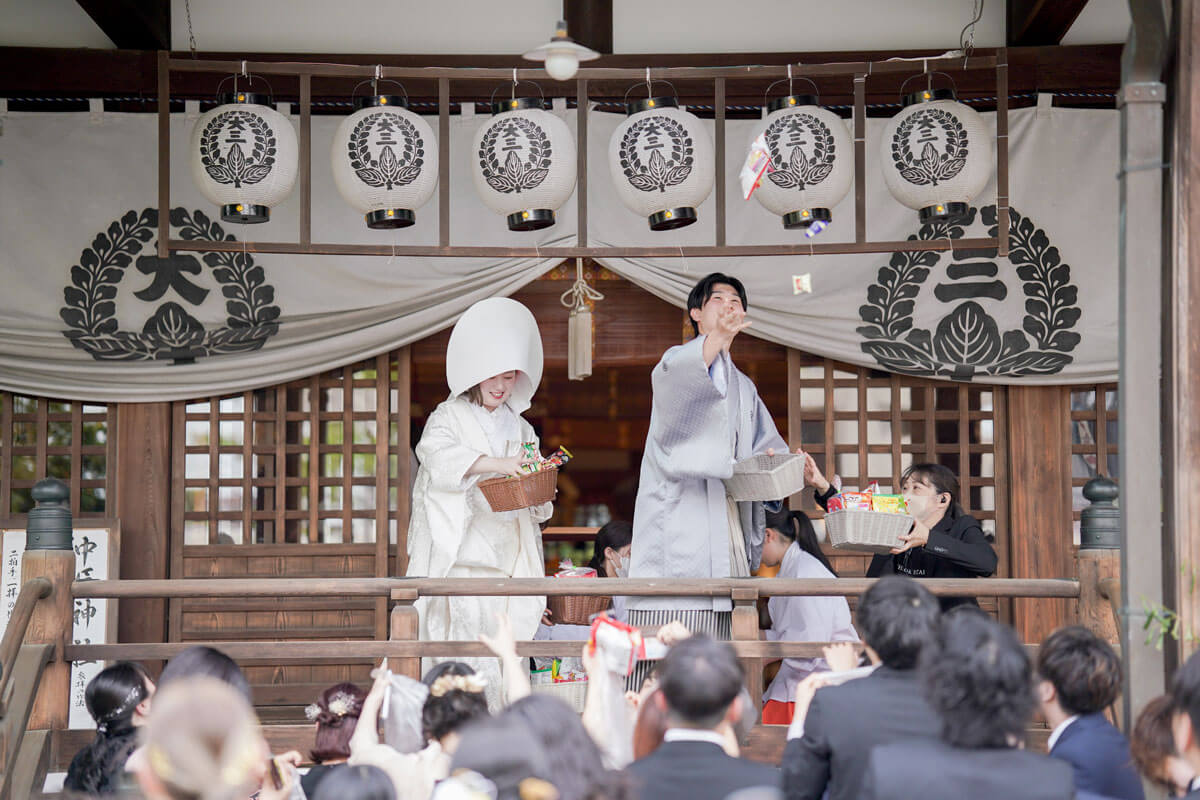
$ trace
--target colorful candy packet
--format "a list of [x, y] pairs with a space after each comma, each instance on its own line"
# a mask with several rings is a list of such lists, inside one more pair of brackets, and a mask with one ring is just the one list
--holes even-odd
[[889, 513], [907, 513], [906, 504], [903, 495], [875, 494], [871, 496], [871, 510], [878, 512]]

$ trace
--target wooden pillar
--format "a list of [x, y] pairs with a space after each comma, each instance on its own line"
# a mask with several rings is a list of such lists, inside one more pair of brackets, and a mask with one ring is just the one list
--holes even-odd
[[[1076, 566], [1073, 557], [1070, 481], [1069, 396], [1066, 387], [1013, 385], [1008, 390], [1008, 449], [1010, 484], [1009, 561], [1012, 578], [1066, 578], [1074, 576]], [[1056, 628], [1073, 621], [1074, 611], [1065, 599], [1014, 600], [1014, 625], [1024, 641], [1038, 644]]]
[[28, 729], [67, 729], [69, 720], [70, 684], [70, 663], [65, 660], [65, 647], [69, 642], [73, 626], [71, 587], [75, 574], [75, 555], [72, 549], [25, 551], [22, 561], [22, 584], [36, 578], [45, 578], [51, 582], [51, 594], [35, 606], [24, 642], [31, 644], [48, 643], [54, 645], [54, 653], [42, 676], [37, 695], [28, 723]]
[[[732, 590], [731, 594], [734, 606], [732, 614], [732, 639], [736, 641], [759, 641], [759, 618], [757, 606], [759, 594], [756, 588], [739, 588]], [[745, 709], [742, 713], [753, 713], [757, 716], [762, 706], [763, 683], [762, 668], [762, 659], [749, 658], [742, 661], [746, 674], [746, 684], [754, 704], [752, 709]]]
[[[164, 579], [168, 577], [168, 564], [171, 497], [171, 405], [167, 403], [126, 403], [118, 405], [118, 464], [108, 466], [121, 474], [116, 499], [116, 516], [121, 520], [120, 573], [121, 579]], [[166, 602], [158, 599], [127, 599], [121, 601], [118, 625], [118, 642], [166, 642]], [[215, 494], [208, 501], [215, 506]]]
[[[391, 598], [394, 604], [391, 611], [390, 624], [390, 641], [417, 641], [419, 637], [419, 614], [413, 605], [418, 595], [414, 589], [392, 589]], [[421, 680], [421, 658], [401, 658], [388, 663], [393, 672], [407, 676], [415, 680]]]
[[[1163, 286], [1164, 333], [1162, 445], [1164, 489], [1164, 534], [1166, 557], [1174, 559], [1175, 569], [1164, 569], [1164, 579], [1177, 585], [1168, 589], [1161, 602], [1179, 612], [1180, 630], [1185, 634], [1200, 635], [1200, 592], [1196, 578], [1200, 571], [1200, 536], [1196, 524], [1200, 509], [1196, 480], [1200, 480], [1200, 420], [1195, 412], [1200, 402], [1200, 284], [1196, 270], [1200, 268], [1200, 163], [1195, 163], [1200, 151], [1200, 81], [1192, 72], [1200, 66], [1200, 11], [1191, 3], [1178, 3], [1173, 108], [1174, 139], [1170, 156], [1173, 208], [1165, 210], [1162, 219], [1173, 226], [1172, 247]], [[1181, 665], [1196, 649], [1195, 639], [1183, 634], [1175, 646], [1165, 648]], [[1126, 503], [1130, 473], [1126, 472], [1126, 439], [1121, 439], [1122, 508]], [[1121, 432], [1131, 423], [1125, 415], [1125, 388], [1122, 384]], [[1131, 596], [1131, 611], [1144, 611], [1145, 602]], [[1138, 104], [1127, 103], [1126, 113], [1136, 113]], [[1137, 535], [1132, 528], [1128, 533], [1131, 545]], [[1149, 272], [1154, 265], [1144, 262], [1143, 269]], [[1126, 319], [1125, 324], [1139, 324], [1133, 319]], [[1151, 85], [1142, 94], [1148, 97]]]
[[593, 49], [602, 54], [611, 54], [613, 50], [613, 0], [563, 0], [563, 18], [567, 22], [569, 35], [580, 44]]

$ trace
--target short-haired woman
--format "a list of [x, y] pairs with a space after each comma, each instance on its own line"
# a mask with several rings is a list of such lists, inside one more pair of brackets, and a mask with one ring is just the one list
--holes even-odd
[[[900, 573], [915, 578], [960, 578], [987, 577], [995, 572], [999, 559], [979, 521], [961, 507], [959, 482], [953, 471], [941, 464], [921, 463], [912, 465], [902, 474], [901, 485], [909, 513], [915, 521], [908, 534], [901, 536], [891, 553], [874, 555], [867, 571], [867, 578]], [[811, 455], [806, 455], [805, 483], [814, 487], [816, 500], [823, 509], [836, 491], [822, 474]], [[979, 606], [974, 597], [941, 597], [940, 602], [943, 611], [965, 604]]]

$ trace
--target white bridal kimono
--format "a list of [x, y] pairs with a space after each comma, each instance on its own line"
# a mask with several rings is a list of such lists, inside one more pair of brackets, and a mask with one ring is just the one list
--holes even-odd
[[[464, 474], [481, 456], [504, 457], [519, 455], [522, 442], [538, 441], [531, 427], [519, 414], [527, 407], [542, 374], [542, 350], [535, 320], [527, 309], [508, 298], [492, 298], [472, 305], [455, 326], [447, 352], [447, 374], [452, 396], [431, 412], [415, 452], [420, 464], [416, 477], [408, 537], [408, 577], [494, 579], [544, 577], [544, 564], [539, 523], [551, 517], [551, 503], [511, 512], [493, 512], [478, 486], [480, 480], [498, 476]], [[509, 617], [517, 641], [533, 638], [545, 607], [545, 597], [442, 597], [421, 595], [417, 601], [420, 640], [474, 641], [480, 633], [494, 634], [496, 612]], [[520, 373], [510, 399], [493, 412], [471, 402], [463, 392], [483, 380], [511, 369]], [[496, 710], [502, 705], [500, 668], [496, 657], [462, 659], [486, 680], [489, 705]], [[425, 659], [423, 671], [444, 659]]]
[[[767, 605], [773, 626], [765, 633], [769, 641], [837, 642], [849, 641], [856, 642], [860, 639], [851, 623], [851, 616], [847, 600], [842, 596], [771, 597]], [[784, 659], [776, 676], [764, 694], [763, 701], [775, 700], [782, 703], [794, 702], [796, 685], [813, 672], [830, 670], [824, 658], [802, 659]], [[793, 542], [785, 552], [776, 578], [831, 578], [835, 577], [819, 560]]]
[[[668, 349], [652, 373], [653, 403], [634, 514], [630, 578], [722, 578], [747, 575], [759, 565], [765, 528], [763, 503], [727, 501], [723, 479], [731, 476], [734, 462], [769, 449], [786, 453], [788, 449], [752, 382], [735, 367], [728, 353], [722, 351], [706, 370], [702, 351], [704, 336], [698, 336], [688, 343]], [[732, 609], [730, 598], [629, 597], [630, 611], [699, 610], [727, 612]]]

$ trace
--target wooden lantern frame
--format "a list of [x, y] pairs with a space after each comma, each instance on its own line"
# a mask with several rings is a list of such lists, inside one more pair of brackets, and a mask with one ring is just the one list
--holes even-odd
[[[207, 60], [172, 58], [166, 50], [158, 53], [158, 254], [164, 258], [172, 252], [242, 252], [326, 255], [493, 258], [663, 258], [824, 255], [995, 248], [1001, 257], [1007, 256], [1009, 237], [1008, 96], [1007, 49], [1001, 48], [988, 55], [949, 55], [911, 59], [796, 65], [725, 67], [669, 67], [653, 69], [655, 79], [712, 80], [715, 112], [715, 227], [715, 243], [701, 246], [591, 246], [588, 242], [587, 190], [588, 80], [646, 80], [646, 70], [629, 68], [581, 67], [575, 80], [578, 124], [576, 135], [578, 244], [552, 247], [464, 246], [450, 244], [450, 93], [452, 81], [547, 79], [543, 69], [382, 67], [325, 63]], [[869, 241], [866, 236], [866, 80], [873, 75], [926, 72], [939, 67], [944, 71], [994, 70], [996, 78], [996, 197], [998, 228], [996, 237], [931, 240]], [[298, 242], [180, 240], [170, 238], [170, 155], [169, 122], [170, 76], [172, 72], [248, 73], [291, 76], [299, 78], [299, 152], [300, 218]], [[725, 83], [730, 78], [844, 77], [852, 78], [854, 88], [855, 240], [843, 243], [785, 243], [731, 246], [726, 243]], [[435, 245], [374, 245], [312, 241], [311, 78], [436, 79], [438, 87], [439, 207], [439, 243]]]

